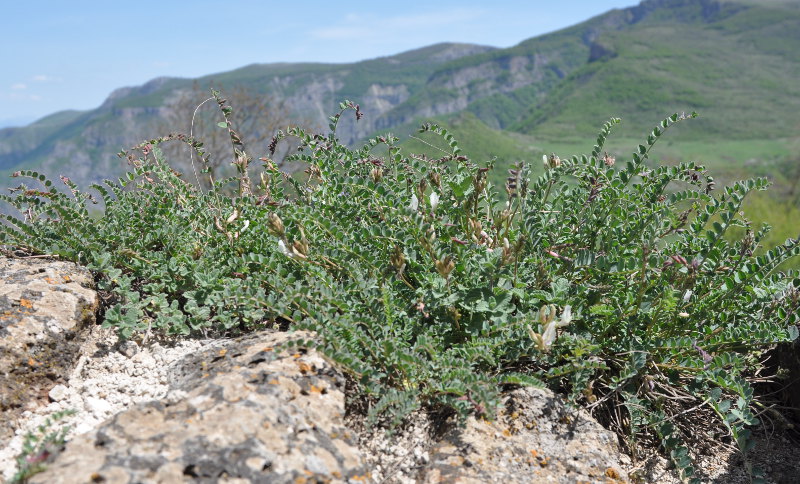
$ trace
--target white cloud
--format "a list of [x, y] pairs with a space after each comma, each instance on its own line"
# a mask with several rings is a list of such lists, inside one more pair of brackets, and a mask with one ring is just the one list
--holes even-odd
[[317, 39], [332, 40], [341, 40], [358, 38], [363, 36], [365, 32], [353, 27], [335, 27], [331, 28], [326, 28], [313, 30], [311, 33], [312, 37]]
[[35, 82], [60, 82], [62, 79], [59, 77], [51, 76], [42, 74], [38, 74], [33, 76], [32, 76], [31, 80]]
[[12, 91], [13, 90], [23, 90], [27, 89], [27, 85], [23, 83], [16, 83], [11, 86]]
[[32, 94], [24, 92], [18, 90], [10, 92], [0, 93], [0, 98], [15, 101], [39, 101], [43, 99], [40, 95]]
[[367, 15], [348, 13], [335, 26], [311, 30], [309, 33], [312, 38], [327, 40], [344, 40], [370, 38], [380, 38], [385, 39], [396, 36], [406, 38], [414, 36], [421, 31], [429, 32], [438, 29], [446, 29], [450, 27], [463, 28], [471, 22], [480, 20], [486, 13], [485, 9], [473, 8], [469, 9], [464, 8], [448, 11], [434, 11], [410, 15], [399, 15], [391, 17], [384, 17], [371, 14]]

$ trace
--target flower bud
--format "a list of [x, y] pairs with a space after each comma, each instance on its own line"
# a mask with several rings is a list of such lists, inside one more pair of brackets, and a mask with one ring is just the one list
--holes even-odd
[[283, 240], [279, 240], [278, 243], [278, 247], [281, 253], [288, 257], [293, 257], [293, 254], [287, 248]]
[[238, 209], [234, 209], [233, 213], [226, 219], [226, 224], [230, 224], [231, 223], [237, 219], [239, 215]]

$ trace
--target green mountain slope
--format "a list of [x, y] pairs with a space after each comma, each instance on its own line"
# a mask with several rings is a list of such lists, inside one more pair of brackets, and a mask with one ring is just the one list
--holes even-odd
[[[467, 136], [505, 161], [562, 149], [570, 155], [588, 148], [599, 126], [612, 115], [624, 119], [615, 136], [621, 153], [628, 153], [645, 131], [669, 113], [697, 110], [702, 118], [679, 128], [681, 139], [722, 144], [735, 141], [776, 139], [780, 148], [766, 147], [770, 153], [787, 152], [787, 138], [794, 137], [800, 125], [800, 2], [776, 0], [647, 0], [635, 7], [613, 10], [579, 24], [502, 49], [466, 44], [439, 44], [392, 56], [346, 64], [256, 64], [195, 79], [160, 78], [141, 86], [116, 90], [99, 108], [90, 111], [59, 113], [24, 128], [0, 129], [0, 174], [23, 168], [36, 168], [53, 175], [67, 173], [79, 183], [115, 176], [125, 167], [114, 155], [120, 149], [164, 133], [164, 119], [174, 119], [175, 101], [196, 85], [246, 89], [255, 96], [265, 94], [285, 102], [295, 116], [323, 128], [341, 99], [358, 101], [365, 116], [358, 124], [350, 115], [342, 119], [337, 135], [351, 145], [379, 131], [409, 133], [420, 121], [433, 117], [460, 123]], [[168, 129], [188, 132], [188, 118]], [[686, 153], [671, 151], [669, 158], [682, 158]], [[733, 160], [741, 168], [746, 158]]]
[[593, 131], [599, 123], [611, 116], [619, 116], [625, 120], [623, 131], [626, 135], [636, 135], [641, 129], [669, 112], [698, 110], [703, 116], [689, 127], [685, 136], [754, 139], [791, 137], [800, 126], [800, 44], [800, 4], [764, 2], [745, 4], [669, 0], [651, 3], [671, 7], [654, 9], [624, 29], [605, 32], [596, 39], [592, 58], [551, 91], [544, 101], [532, 108], [512, 129], [549, 137], [562, 137], [571, 133], [582, 136]]

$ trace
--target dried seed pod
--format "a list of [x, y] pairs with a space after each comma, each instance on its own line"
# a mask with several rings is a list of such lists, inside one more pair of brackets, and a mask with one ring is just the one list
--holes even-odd
[[292, 244], [292, 252], [297, 256], [303, 258], [307, 258], [308, 254], [308, 248], [309, 250], [308, 243], [304, 240], [295, 240]]
[[420, 200], [424, 199], [424, 194], [427, 187], [427, 182], [423, 177], [419, 182], [417, 186], [417, 193], [418, 197]]
[[271, 233], [276, 236], [282, 238], [285, 234], [285, 230], [284, 225], [280, 217], [276, 213], [272, 212], [268, 215], [268, 227]]
[[441, 178], [439, 173], [434, 171], [429, 174], [429, 178], [432, 184], [436, 187], [440, 189], [441, 189]]
[[405, 257], [403, 252], [401, 248], [397, 245], [394, 247], [394, 251], [390, 258], [390, 262], [397, 272], [398, 274], [402, 273], [406, 265]]
[[454, 268], [454, 262], [449, 254], [442, 259], [436, 261], [435, 265], [437, 271], [443, 278], [448, 279], [450, 274]]

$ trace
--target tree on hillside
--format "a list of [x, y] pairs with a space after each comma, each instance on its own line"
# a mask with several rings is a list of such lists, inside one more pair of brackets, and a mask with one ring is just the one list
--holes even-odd
[[[232, 163], [234, 156], [228, 130], [217, 124], [225, 120], [209, 91], [195, 82], [191, 90], [180, 91], [174, 99], [168, 103], [168, 111], [156, 128], [159, 135], [175, 132], [189, 134], [203, 143], [203, 150], [209, 155], [208, 175], [201, 174], [202, 167], [196, 155], [192, 158], [189, 145], [175, 142], [162, 145], [166, 158], [175, 169], [183, 173], [187, 181], [195, 181], [194, 170], [201, 180], [207, 180], [209, 175], [215, 180], [236, 174]], [[227, 88], [216, 86], [234, 110], [230, 117], [235, 129], [243, 139], [247, 150], [255, 159], [266, 155], [269, 142], [276, 133], [291, 126], [310, 124], [292, 111], [286, 100], [271, 94], [260, 93], [241, 87]], [[270, 158], [281, 166], [284, 158], [295, 148], [292, 144], [284, 142], [278, 144], [278, 150]], [[260, 163], [252, 163], [250, 167], [258, 168]]]

